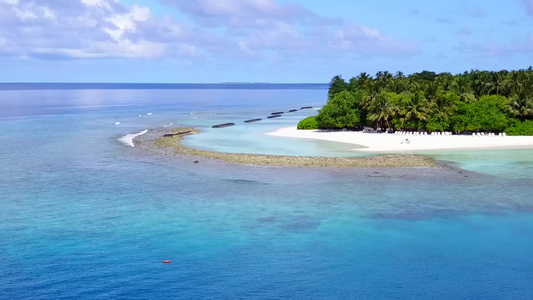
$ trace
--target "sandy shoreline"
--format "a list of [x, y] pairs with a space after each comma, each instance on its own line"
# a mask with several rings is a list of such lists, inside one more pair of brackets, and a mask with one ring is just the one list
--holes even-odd
[[[450, 150], [473, 149], [477, 150], [486, 149], [502, 149], [533, 148], [533, 136], [481, 136], [459, 135], [439, 136], [425, 135], [403, 135], [379, 133], [368, 133], [344, 131], [299, 130], [294, 127], [281, 128], [274, 132], [267, 133], [267, 135], [280, 137], [312, 139], [352, 144], [358, 146], [354, 151], [383, 153], [386, 152], [405, 152], [435, 150]], [[404, 142], [406, 138], [410, 141], [408, 143]]]
[[186, 146], [181, 143], [182, 139], [188, 135], [200, 133], [193, 128], [175, 128], [173, 129], [164, 129], [150, 130], [148, 134], [135, 137], [133, 143], [138, 147], [155, 151], [161, 153], [197, 158], [201, 157], [235, 163], [244, 164], [271, 166], [304, 167], [323, 167], [344, 168], [348, 167], [371, 168], [428, 167], [433, 167], [438, 166], [436, 161], [428, 157], [416, 155], [385, 155], [366, 157], [319, 157], [297, 156], [269, 155], [215, 152], [196, 149]]

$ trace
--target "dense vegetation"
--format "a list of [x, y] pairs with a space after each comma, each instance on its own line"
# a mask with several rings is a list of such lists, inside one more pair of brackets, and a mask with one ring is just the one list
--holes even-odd
[[375, 77], [362, 73], [346, 82], [341, 76], [336, 76], [331, 80], [327, 104], [320, 110], [318, 115], [301, 121], [298, 129], [329, 129], [354, 128], [362, 126], [369, 126], [383, 130], [418, 130], [464, 132], [480, 131], [500, 133], [505, 132], [510, 135], [533, 135], [533, 68], [525, 70], [492, 72], [474, 70], [457, 75], [425, 71], [407, 76], [400, 72], [393, 74], [386, 72], [378, 72]]
[[318, 129], [319, 127], [315, 116], [311, 116], [304, 119], [298, 123], [297, 129]]

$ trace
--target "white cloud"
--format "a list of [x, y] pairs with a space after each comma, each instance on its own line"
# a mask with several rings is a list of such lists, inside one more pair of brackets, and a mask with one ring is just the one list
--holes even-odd
[[285, 51], [298, 52], [330, 52], [333, 56], [345, 50], [367, 55], [382, 55], [387, 56], [408, 55], [418, 53], [418, 46], [414, 43], [403, 41], [396, 41], [391, 37], [384, 35], [376, 29], [360, 26], [354, 23], [345, 23], [341, 20], [334, 20], [322, 17], [297, 4], [287, 3], [283, 4], [275, 0], [220, 0], [216, 1], [208, 0], [182, 1], [158, 0], [163, 4], [174, 7], [189, 16], [195, 22], [207, 30], [211, 27], [216, 28], [211, 31], [220, 33], [220, 28], [226, 29], [228, 33], [224, 36], [219, 36], [230, 40], [235, 50], [245, 55], [256, 57], [261, 56], [265, 58], [272, 56], [273, 51], [281, 52]]
[[162, 55], [165, 51], [165, 45], [146, 41], [139, 41], [133, 44], [130, 40], [126, 40], [119, 43], [109, 43], [97, 42], [84, 49], [68, 48], [56, 48], [52, 49], [48, 48], [35, 48], [34, 52], [38, 54], [48, 54], [63, 55], [68, 57], [81, 58], [104, 58], [109, 57], [110, 54], [119, 52], [121, 57], [132, 58], [136, 58], [140, 57], [147, 58], [156, 57]]
[[107, 18], [106, 20], [115, 26], [103, 29], [116, 41], [120, 41], [123, 37], [126, 32], [136, 32], [137, 27], [137, 23], [141, 22], [145, 22], [151, 17], [151, 13], [149, 8], [145, 7], [141, 7], [137, 5], [134, 5], [129, 12], [122, 14], [117, 14]]
[[44, 17], [49, 19], [54, 20], [56, 19], [56, 14], [51, 10], [47, 7], [42, 7], [43, 15]]
[[243, 55], [256, 58], [271, 59], [289, 58], [295, 54], [322, 52], [322, 54], [335, 55], [345, 52], [376, 56], [387, 56], [410, 55], [418, 52], [418, 45], [405, 41], [399, 41], [374, 29], [339, 20], [333, 21], [321, 17], [297, 4], [283, 4], [275, 0], [207, 0], [181, 1], [159, 0], [191, 17], [192, 25], [186, 25], [169, 16], [154, 16], [149, 7], [138, 5], [127, 6], [116, 0], [0, 0], [0, 55], [41, 59], [52, 58], [111, 58], [118, 57], [129, 58], [188, 57], [213, 56], [231, 58]]
[[19, 19], [20, 18], [21, 20], [36, 19], [37, 19], [37, 15], [35, 13], [30, 10], [25, 9], [21, 9], [17, 7], [13, 7], [13, 10]]
[[[104, 9], [109, 11], [113, 11], [112, 2], [111, 2], [107, 0], [81, 0], [82, 3], [89, 7], [96, 7]], [[115, 0], [111, 0], [115, 2], [115, 3], [119, 1]]]
[[401, 56], [412, 55], [418, 53], [419, 49], [417, 44], [407, 41], [398, 41], [388, 36], [384, 35], [378, 30], [354, 24], [347, 24], [332, 31], [326, 30], [321, 33], [322, 39], [326, 41], [329, 48], [341, 51], [349, 51], [371, 56]]
[[219, 0], [215, 1], [209, 0], [181, 1], [165, 0], [160, 0], [164, 5], [172, 6], [189, 15], [204, 25], [213, 26], [256, 26], [260, 27], [280, 21], [285, 23], [302, 22], [315, 22], [326, 21], [326, 19], [320, 17], [300, 5], [290, 3], [286, 4], [281, 4], [274, 0]]
[[[197, 55], [196, 46], [187, 44], [194, 41], [194, 35], [187, 33], [186, 27], [168, 18], [155, 18], [148, 7], [137, 5], [129, 7], [123, 5], [116, 0], [73, 0], [69, 1], [39, 0], [0, 0], [0, 36], [2, 36], [2, 48], [0, 48], [0, 55], [11, 55], [21, 57], [41, 57], [45, 55], [52, 57], [91, 58], [119, 57], [134, 58], [150, 58], [168, 55], [179, 55], [186, 56]], [[173, 35], [171, 40], [161, 41], [151, 36], [159, 37], [156, 31], [161, 31]]]

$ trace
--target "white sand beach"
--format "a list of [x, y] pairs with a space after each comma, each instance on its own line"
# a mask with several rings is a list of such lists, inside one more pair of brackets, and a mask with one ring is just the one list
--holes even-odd
[[296, 126], [281, 128], [274, 132], [267, 133], [266, 135], [282, 137], [313, 139], [352, 144], [364, 147], [365, 148], [354, 148], [353, 151], [374, 152], [390, 152], [421, 151], [447, 149], [453, 150], [468, 149], [502, 149], [533, 148], [533, 136], [497, 136], [449, 135], [410, 135], [379, 133], [368, 133], [348, 131], [297, 130]]

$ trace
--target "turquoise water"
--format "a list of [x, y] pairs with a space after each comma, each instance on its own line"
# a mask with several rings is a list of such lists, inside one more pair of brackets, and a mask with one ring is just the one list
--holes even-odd
[[[279, 127], [294, 126], [298, 119], [316, 113], [316, 109], [250, 124], [241, 123], [244, 119], [267, 116], [272, 112], [310, 105], [320, 107], [327, 95], [326, 89], [245, 89], [37, 90], [0, 90], [0, 164], [4, 168], [0, 174], [0, 294], [2, 299], [107, 299], [112, 298], [251, 299], [530, 299], [533, 294], [533, 257], [532, 150], [434, 152], [429, 155], [458, 164], [465, 172], [445, 175], [426, 169], [398, 170], [333, 170], [246, 166], [203, 161], [196, 165], [187, 159], [157, 158], [119, 142], [121, 136], [167, 125], [200, 127], [204, 132], [186, 142], [196, 147], [220, 151], [307, 155], [358, 155], [342, 144], [266, 137], [262, 134]], [[228, 121], [237, 123], [234, 127], [215, 130], [210, 126]]]
[[533, 180], [533, 151], [530, 149], [510, 149], [508, 150], [502, 150], [456, 151], [450, 152], [434, 151], [425, 153], [437, 159], [452, 161], [459, 164], [463, 168], [474, 171], [483, 173], [492, 174], [500, 177], [509, 178], [525, 178]]

